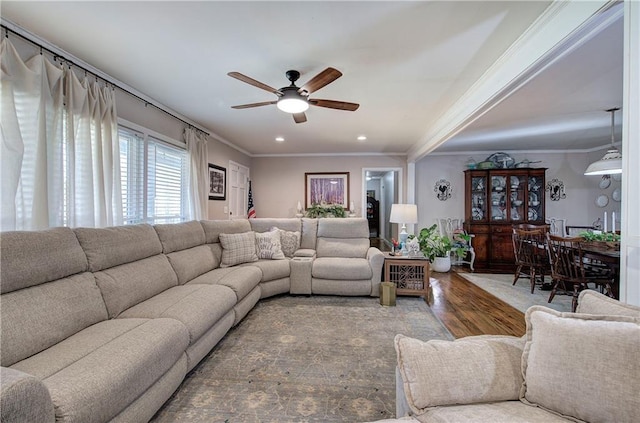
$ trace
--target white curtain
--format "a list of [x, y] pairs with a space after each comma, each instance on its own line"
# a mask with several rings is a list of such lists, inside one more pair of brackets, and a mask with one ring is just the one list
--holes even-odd
[[189, 198], [190, 214], [191, 218], [196, 220], [207, 219], [207, 204], [209, 188], [208, 181], [208, 155], [206, 134], [193, 128], [186, 128], [184, 132], [184, 137], [190, 157], [190, 171]]
[[[98, 84], [80, 83], [71, 70], [55, 65], [39, 54], [24, 63], [8, 39], [4, 38], [0, 47], [2, 74], [0, 89], [2, 111], [0, 122], [1, 132], [0, 167], [2, 171], [2, 214], [0, 220], [2, 230], [34, 230], [57, 226], [104, 226], [121, 223], [122, 214], [119, 171], [119, 149], [115, 106], [112, 93], [106, 88], [99, 89]], [[67, 91], [63, 97], [63, 85]]]

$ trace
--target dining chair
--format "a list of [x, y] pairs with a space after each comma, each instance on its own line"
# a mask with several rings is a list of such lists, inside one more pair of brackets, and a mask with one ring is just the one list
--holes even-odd
[[544, 279], [545, 273], [549, 275], [549, 261], [545, 251], [547, 228], [543, 226], [535, 229], [528, 230], [515, 227], [512, 230], [512, 239], [516, 264], [517, 265], [512, 286], [515, 285], [520, 277], [529, 278], [531, 285], [531, 293], [535, 291], [536, 277], [540, 276], [540, 282], [544, 284]]
[[549, 231], [552, 235], [563, 236], [567, 236], [566, 223], [566, 219], [560, 218], [551, 217], [545, 219], [545, 223], [549, 225]]
[[572, 312], [576, 311], [578, 296], [581, 291], [589, 288], [589, 283], [593, 283], [595, 287], [603, 291], [610, 297], [614, 297], [613, 291], [611, 285], [613, 277], [609, 274], [599, 274], [595, 273], [591, 274], [586, 270], [589, 265], [589, 259], [584, 256], [581, 245], [583, 241], [583, 237], [561, 237], [547, 233], [547, 248], [549, 259], [551, 266], [551, 274], [553, 285], [548, 301], [549, 304], [553, 299], [560, 284], [564, 284], [565, 288], [571, 287], [573, 292], [572, 308]]

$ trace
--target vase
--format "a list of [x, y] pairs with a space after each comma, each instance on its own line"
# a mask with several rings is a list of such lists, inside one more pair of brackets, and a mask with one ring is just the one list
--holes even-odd
[[445, 256], [447, 257], [435, 257], [433, 262], [431, 264], [431, 269], [436, 272], [444, 273], [449, 271], [451, 268], [451, 260], [450, 256]]

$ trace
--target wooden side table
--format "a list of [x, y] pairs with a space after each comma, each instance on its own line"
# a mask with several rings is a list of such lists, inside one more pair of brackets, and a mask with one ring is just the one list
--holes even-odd
[[425, 301], [429, 304], [430, 296], [430, 270], [428, 258], [412, 258], [405, 256], [390, 256], [386, 255], [384, 262], [384, 281], [395, 283], [397, 295], [418, 296], [424, 297]]

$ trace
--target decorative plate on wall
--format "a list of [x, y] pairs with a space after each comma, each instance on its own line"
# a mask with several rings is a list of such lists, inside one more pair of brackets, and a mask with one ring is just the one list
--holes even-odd
[[612, 176], [613, 180], [620, 182], [622, 178], [622, 174], [620, 173], [616, 174], [613, 174]]
[[611, 183], [611, 177], [608, 175], [603, 175], [599, 184], [599, 186], [601, 189], [605, 189], [609, 187]]
[[603, 194], [600, 194], [596, 199], [596, 205], [599, 207], [606, 207], [609, 202], [609, 199], [607, 195]]
[[615, 189], [612, 194], [612, 199], [617, 202], [620, 202], [621, 200], [621, 191], [619, 187]]

